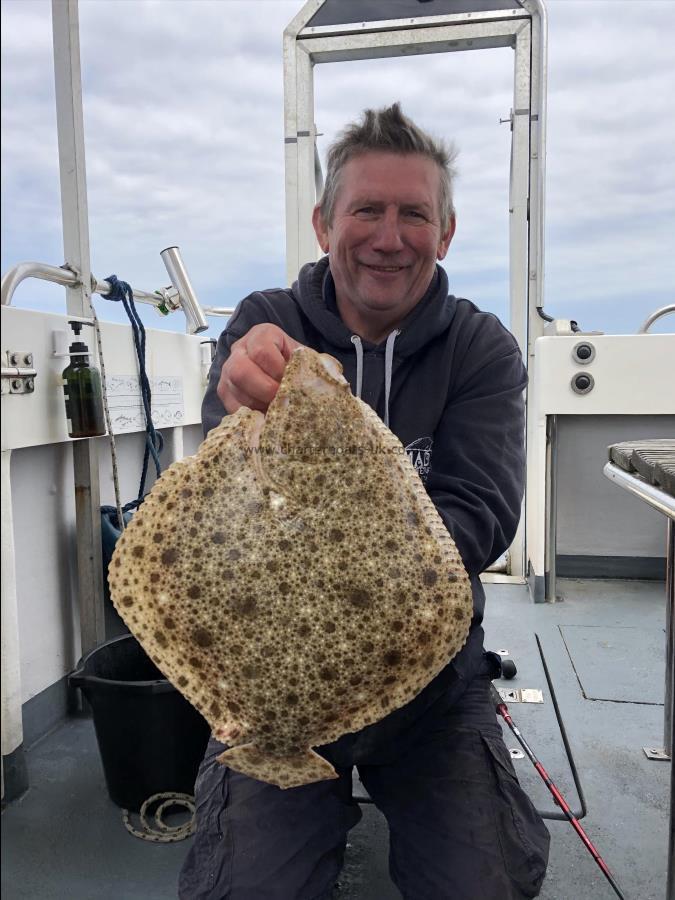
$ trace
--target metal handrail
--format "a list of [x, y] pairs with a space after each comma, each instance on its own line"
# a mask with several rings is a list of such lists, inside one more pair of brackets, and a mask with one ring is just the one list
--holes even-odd
[[638, 334], [647, 333], [652, 324], [664, 315], [675, 312], [675, 304], [668, 304], [652, 313], [645, 321], [638, 330]]
[[[80, 276], [70, 269], [37, 262], [24, 262], [18, 264], [8, 271], [2, 278], [0, 289], [1, 305], [11, 305], [14, 293], [20, 284], [26, 279], [31, 277], [70, 287], [75, 287], [81, 284]], [[158, 307], [166, 302], [167, 298], [161, 292], [151, 293], [133, 290], [134, 300]], [[104, 295], [110, 292], [112, 287], [108, 281], [98, 281], [92, 274], [91, 281], [91, 291]]]
[[216, 316], [220, 316], [229, 317], [233, 315], [235, 311], [236, 307], [216, 307], [202, 306], [204, 312], [210, 315]]
[[2, 276], [0, 291], [1, 297], [1, 305], [11, 305], [14, 292], [21, 282], [27, 278], [32, 277], [66, 286], [75, 286], [80, 282], [75, 273], [67, 269], [37, 262], [24, 262], [16, 265]]
[[611, 462], [607, 462], [604, 467], [603, 473], [608, 479], [629, 492], [639, 497], [664, 515], [675, 521], [675, 498], [658, 486], [653, 485], [635, 473], [628, 473]]
[[[68, 287], [77, 287], [81, 282], [79, 275], [71, 269], [33, 261], [18, 263], [1, 277], [0, 298], [2, 307], [11, 305], [14, 293], [20, 284], [28, 278], [35, 278]], [[173, 302], [172, 289], [168, 288], [152, 293], [133, 289], [133, 296], [135, 301], [152, 305], [156, 308], [166, 306], [171, 309], [180, 307]], [[98, 281], [92, 274], [91, 283], [91, 292], [106, 295], [111, 291], [111, 285], [106, 280]], [[230, 317], [235, 311], [233, 307], [215, 307], [203, 306], [203, 311], [208, 315]]]

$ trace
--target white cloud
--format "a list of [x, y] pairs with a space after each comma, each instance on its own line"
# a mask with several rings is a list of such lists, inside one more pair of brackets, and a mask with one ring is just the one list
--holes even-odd
[[[152, 289], [168, 282], [158, 251], [178, 243], [203, 303], [234, 305], [243, 293], [284, 280], [284, 183], [282, 31], [302, 4], [293, 0], [81, 0], [80, 15], [92, 263], [99, 278], [114, 272], [141, 288]], [[634, 330], [650, 310], [669, 299], [673, 276], [672, 236], [675, 219], [675, 191], [671, 160], [675, 131], [671, 109], [675, 78], [670, 36], [675, 26], [675, 3], [598, 0], [549, 0], [549, 62], [546, 304], [551, 311], [592, 328]], [[454, 289], [504, 314], [507, 304], [509, 128], [497, 123], [511, 108], [512, 51], [496, 50], [321, 66], [315, 68], [317, 120], [322, 153], [335, 132], [366, 105], [402, 100], [405, 110], [435, 134], [456, 140], [461, 150], [456, 194], [460, 227], [446, 265]], [[49, 0], [6, 0], [2, 3], [3, 271], [22, 258], [62, 263]], [[59, 309], [61, 289], [49, 289], [48, 305]], [[32, 299], [48, 289], [41, 285], [29, 292]]]

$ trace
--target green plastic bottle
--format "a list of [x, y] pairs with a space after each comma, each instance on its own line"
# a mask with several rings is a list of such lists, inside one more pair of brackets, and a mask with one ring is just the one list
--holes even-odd
[[[106, 433], [103, 411], [102, 398], [101, 377], [97, 368], [89, 364], [89, 349], [83, 341], [75, 341], [70, 346], [71, 361], [62, 374], [69, 437], [74, 438], [82, 438], [98, 436]], [[82, 322], [72, 321], [69, 324], [78, 337], [82, 327]]]

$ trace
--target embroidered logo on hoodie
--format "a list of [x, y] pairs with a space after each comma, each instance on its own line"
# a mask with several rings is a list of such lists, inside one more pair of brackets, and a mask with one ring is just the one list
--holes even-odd
[[426, 481], [430, 470], [433, 444], [433, 438], [429, 437], [422, 437], [415, 440], [406, 446], [405, 450], [411, 463], [424, 483]]

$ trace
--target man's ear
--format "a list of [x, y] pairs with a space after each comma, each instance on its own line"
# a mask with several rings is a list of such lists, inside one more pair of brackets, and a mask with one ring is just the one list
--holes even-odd
[[447, 229], [440, 239], [437, 251], [437, 259], [441, 260], [445, 258], [456, 229], [456, 217], [452, 215]]
[[324, 253], [329, 253], [329, 248], [328, 229], [323, 220], [320, 209], [320, 205], [318, 203], [314, 208], [312, 216], [312, 222], [319, 245]]

